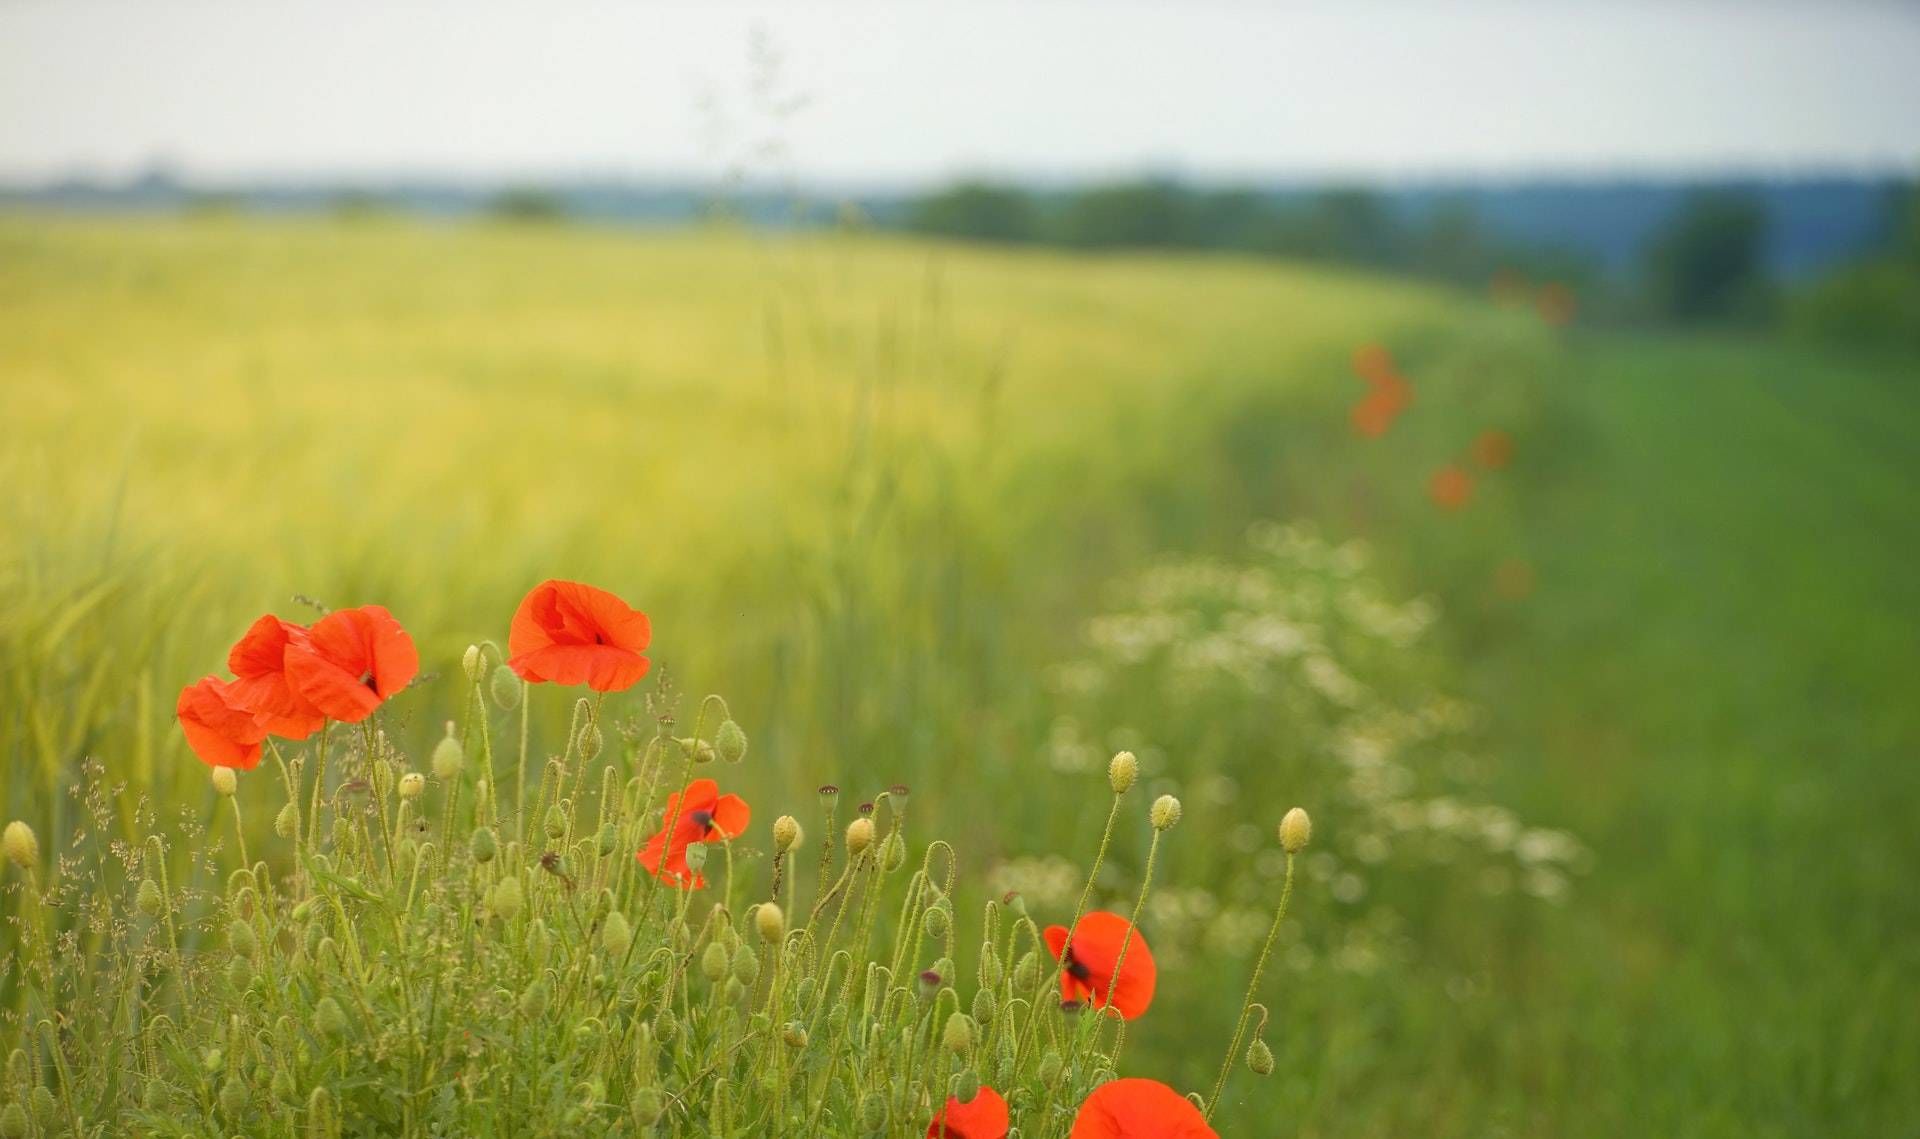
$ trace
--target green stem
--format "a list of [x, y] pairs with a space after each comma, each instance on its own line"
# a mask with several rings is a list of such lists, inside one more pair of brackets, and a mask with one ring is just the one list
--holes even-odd
[[1221, 1069], [1205, 1109], [1205, 1117], [1210, 1119], [1223, 1094], [1225, 1085], [1240, 1048], [1247, 1022], [1261, 978], [1287, 911], [1294, 880], [1294, 856], [1289, 853], [1286, 857], [1285, 874], [1282, 895], [1263, 947], [1258, 957]]

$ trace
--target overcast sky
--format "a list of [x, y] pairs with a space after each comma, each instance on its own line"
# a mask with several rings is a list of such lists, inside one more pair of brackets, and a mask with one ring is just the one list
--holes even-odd
[[[391, 3], [350, 0], [253, 0], [231, 3], [0, 0], [0, 177], [133, 172], [159, 159], [203, 177], [407, 173], [710, 175], [746, 159], [754, 173], [852, 181], [918, 181], [961, 172], [1067, 176], [1150, 170], [1208, 177], [1915, 166], [1920, 160], [1920, 4], [1550, 0], [1333, 0], [1317, 5], [1195, 0], [1159, 5], [1061, 0], [788, 4]], [[781, 62], [753, 64], [756, 30]], [[769, 74], [774, 97], [754, 94]], [[790, 95], [804, 105], [773, 112]]]

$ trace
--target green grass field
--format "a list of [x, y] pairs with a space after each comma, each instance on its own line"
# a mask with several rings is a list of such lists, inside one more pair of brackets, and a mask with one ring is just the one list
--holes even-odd
[[[1591, 852], [1557, 902], [1467, 889], [1468, 867], [1392, 856], [1361, 900], [1308, 880], [1296, 898], [1301, 956], [1269, 985], [1279, 1071], [1236, 1106], [1234, 1135], [1895, 1135], [1920, 1118], [1920, 910], [1909, 880], [1920, 861], [1920, 637], [1920, 407], [1911, 360], [1848, 360], [1781, 344], [1556, 331], [1470, 298], [1318, 269], [1226, 259], [1008, 253], [853, 236], [773, 239], [732, 232], [639, 235], [572, 228], [11, 217], [0, 228], [0, 812], [63, 835], [79, 820], [66, 788], [88, 755], [129, 786], [116, 824], [133, 832], [136, 796], [207, 814], [213, 799], [170, 719], [177, 687], [221, 666], [226, 643], [262, 610], [298, 616], [290, 595], [389, 606], [419, 637], [426, 669], [446, 676], [416, 707], [449, 706], [461, 648], [505, 631], [518, 596], [543, 576], [573, 577], [610, 587], [653, 614], [656, 659], [686, 692], [723, 691], [755, 743], [735, 781], [771, 816], [807, 804], [815, 784], [911, 784], [922, 830], [953, 838], [969, 873], [1046, 851], [1088, 860], [1106, 798], [1041, 757], [1067, 715], [1106, 745], [1118, 728], [1148, 734], [1150, 779], [1191, 806], [1167, 882], [1228, 905], [1255, 877], [1227, 836], [1303, 802], [1335, 845], [1341, 823], [1311, 718], [1158, 684], [1073, 705], [1047, 677], [1080, 654], [1121, 583], [1172, 557], [1243, 558], [1248, 527], [1273, 520], [1367, 541], [1383, 591], [1435, 599], [1440, 615], [1414, 666], [1378, 662], [1382, 693], [1443, 691], [1480, 710], [1463, 737], [1478, 793]], [[1161, 1026], [1143, 1020], [1130, 1064], [1191, 1087], [1211, 1078], [1244, 958], [1220, 949], [1164, 981]], [[1384, 441], [1349, 431], [1353, 348], [1389, 344], [1415, 383], [1415, 405]], [[1426, 500], [1426, 477], [1490, 426], [1515, 436], [1516, 462], [1480, 478], [1468, 509], [1443, 515]], [[1360, 969], [1331, 950], [1343, 928], [1376, 930], [1386, 963]], [[1530, 565], [1532, 592], [1495, 589], [1500, 565]], [[419, 714], [400, 733], [418, 749], [438, 730]], [[1137, 835], [1121, 844], [1116, 893], [1137, 861]], [[1452, 743], [1426, 758], [1451, 772]]]

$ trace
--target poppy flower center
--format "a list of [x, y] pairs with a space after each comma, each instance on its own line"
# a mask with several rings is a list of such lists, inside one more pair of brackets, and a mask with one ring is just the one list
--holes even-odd
[[359, 682], [364, 686], [373, 690], [376, 686], [375, 678], [372, 672], [368, 671], [360, 677]]
[[1089, 967], [1069, 951], [1067, 955], [1067, 972], [1077, 980], [1081, 982], [1088, 982], [1091, 978], [1091, 971]]
[[696, 810], [691, 813], [690, 817], [701, 829], [702, 833], [711, 828], [713, 821], [713, 815], [711, 811], [703, 810]]

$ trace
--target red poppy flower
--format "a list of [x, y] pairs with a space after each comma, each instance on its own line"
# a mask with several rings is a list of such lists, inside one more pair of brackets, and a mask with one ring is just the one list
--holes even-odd
[[1457, 510], [1465, 506], [1472, 495], [1472, 477], [1458, 465], [1449, 464], [1436, 471], [1429, 482], [1429, 494], [1434, 503], [1442, 509], [1450, 511]]
[[1084, 1100], [1070, 1133], [1070, 1139], [1218, 1139], [1218, 1134], [1210, 1127], [1201, 1111], [1171, 1087], [1151, 1079], [1129, 1078], [1110, 1081], [1100, 1086]]
[[1498, 429], [1490, 429], [1477, 436], [1471, 446], [1471, 454], [1479, 465], [1487, 469], [1502, 469], [1513, 459], [1514, 445], [1511, 435]]
[[227, 664], [236, 677], [227, 690], [233, 704], [254, 714], [269, 734], [292, 740], [305, 739], [320, 727], [326, 718], [293, 687], [286, 670], [287, 648], [292, 644], [306, 642], [307, 629], [267, 614], [256, 621], [230, 651]]
[[689, 784], [683, 792], [668, 796], [660, 830], [651, 837], [636, 857], [643, 867], [662, 880], [682, 889], [702, 889], [706, 884], [704, 876], [691, 870], [687, 863], [686, 852], [691, 844], [738, 837], [746, 831], [751, 817], [750, 806], [737, 795], [719, 795], [716, 782], [711, 779], [698, 779]]
[[315, 623], [302, 640], [289, 639], [285, 652], [285, 670], [293, 690], [326, 718], [348, 723], [363, 721], [384, 701], [405, 687], [418, 672], [418, 653], [410, 636], [383, 606], [366, 606], [355, 609], [336, 610]]
[[[1062, 1002], [1089, 1002], [1095, 1007], [1105, 1007], [1112, 989], [1112, 1007], [1122, 1019], [1133, 1020], [1145, 1012], [1153, 999], [1157, 978], [1156, 965], [1144, 937], [1123, 917], [1103, 910], [1084, 914], [1074, 930], [1069, 948], [1066, 927], [1050, 926], [1044, 932], [1046, 943], [1057, 960], [1065, 947], [1068, 955], [1061, 977]], [[1123, 939], [1127, 942], [1124, 963], [1120, 958]], [[1116, 966], [1120, 970], [1117, 985], [1115, 981]]]
[[1351, 410], [1351, 421], [1355, 432], [1366, 438], [1378, 438], [1389, 430], [1396, 415], [1396, 409], [1376, 392], [1362, 399]]
[[1543, 321], [1552, 326], [1561, 327], [1572, 323], [1577, 311], [1577, 297], [1572, 289], [1561, 283], [1549, 283], [1540, 289], [1536, 303], [1538, 312]]
[[933, 1117], [926, 1133], [927, 1139], [1003, 1139], [1008, 1134], [1010, 1119], [1008, 1107], [1001, 1095], [989, 1087], [982, 1086], [973, 1100], [963, 1103], [956, 1098], [949, 1098], [940, 1112]]
[[584, 685], [602, 692], [622, 691], [634, 685], [648, 672], [650, 661], [641, 654], [650, 642], [650, 622], [645, 614], [633, 609], [614, 594], [576, 582], [549, 580], [537, 586], [525, 596], [514, 616], [509, 636], [510, 668], [526, 681]]
[[203, 762], [210, 766], [251, 770], [259, 764], [266, 730], [253, 714], [233, 702], [229, 683], [210, 675], [182, 689], [176, 705], [176, 712], [189, 746]]
[[1395, 364], [1388, 349], [1378, 343], [1369, 343], [1361, 346], [1355, 350], [1352, 360], [1352, 368], [1356, 375], [1370, 384], [1378, 385], [1384, 377], [1394, 376]]

